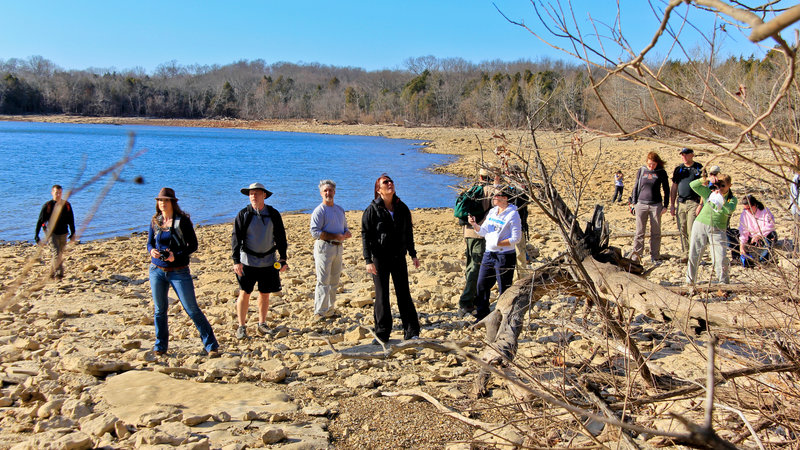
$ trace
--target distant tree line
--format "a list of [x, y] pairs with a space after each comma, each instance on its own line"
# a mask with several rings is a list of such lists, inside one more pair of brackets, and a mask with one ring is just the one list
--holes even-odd
[[[89, 116], [180, 118], [303, 119], [367, 123], [393, 123], [417, 125], [511, 127], [527, 126], [527, 117], [534, 117], [538, 127], [557, 130], [574, 129], [574, 118], [590, 127], [604, 128], [602, 106], [589, 93], [591, 79], [585, 68], [550, 60], [505, 62], [495, 61], [474, 64], [459, 58], [418, 57], [406, 60], [405, 69], [373, 71], [350, 67], [336, 67], [317, 64], [266, 63], [262, 60], [242, 61], [222, 66], [177, 65], [174, 61], [160, 65], [151, 75], [140, 69], [117, 71], [101, 69], [63, 70], [48, 60], [37, 56], [23, 60], [14, 58], [0, 61], [0, 114], [71, 114]], [[750, 95], [763, 95], [776, 75], [768, 60], [731, 58], [719, 64], [718, 76], [727, 77], [732, 85], [741, 84], [751, 86]], [[634, 125], [652, 114], [684, 114], [688, 123], [702, 123], [703, 119], [683, 110], [681, 105], [670, 111], [647, 111], [642, 108], [641, 96], [655, 95], [644, 86], [637, 90], [628, 87], [607, 97], [628, 112], [622, 119]], [[673, 61], [663, 66], [670, 76], [686, 79], [687, 89], [693, 89], [692, 62]]]

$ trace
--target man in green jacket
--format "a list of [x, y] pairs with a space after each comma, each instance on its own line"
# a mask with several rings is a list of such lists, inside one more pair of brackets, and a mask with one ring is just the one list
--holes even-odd
[[737, 200], [730, 191], [731, 183], [731, 175], [723, 174], [711, 175], [692, 181], [689, 186], [703, 199], [703, 207], [693, 223], [691, 235], [686, 280], [688, 284], [694, 284], [697, 279], [697, 272], [700, 259], [706, 247], [710, 243], [712, 262], [716, 272], [717, 278], [720, 283], [729, 283], [729, 260], [727, 254], [727, 224], [737, 205]]

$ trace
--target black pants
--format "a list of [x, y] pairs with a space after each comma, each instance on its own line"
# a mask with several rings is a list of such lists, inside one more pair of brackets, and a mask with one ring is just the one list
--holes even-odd
[[623, 186], [615, 186], [615, 191], [611, 201], [614, 202], [618, 201], [622, 201], [623, 195]]
[[410, 295], [406, 258], [405, 255], [399, 257], [395, 256], [377, 257], [372, 260], [377, 270], [377, 275], [373, 275], [376, 295], [374, 306], [374, 314], [375, 332], [379, 339], [385, 342], [389, 340], [392, 327], [392, 317], [389, 290], [389, 279], [391, 274], [394, 287], [397, 304], [404, 332], [404, 340], [419, 335], [420, 329], [418, 315]]

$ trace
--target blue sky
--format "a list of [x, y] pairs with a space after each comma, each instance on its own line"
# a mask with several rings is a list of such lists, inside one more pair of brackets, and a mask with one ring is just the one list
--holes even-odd
[[[269, 64], [281, 61], [360, 67], [369, 70], [404, 68], [406, 58], [431, 55], [441, 58], [460, 57], [475, 63], [488, 60], [567, 59], [565, 55], [551, 49], [521, 28], [510, 24], [496, 11], [495, 4], [510, 17], [543, 31], [529, 0], [484, 0], [318, 1], [207, 1], [161, 0], [113, 1], [76, 0], [71, 2], [28, 0], [4, 2], [2, 25], [0, 29], [0, 60], [41, 56], [66, 69], [109, 68], [120, 70], [138, 67], [150, 73], [160, 64], [174, 60], [179, 64], [222, 65], [239, 60], [263, 59]], [[643, 48], [652, 36], [658, 22], [645, 0], [623, 0], [623, 23], [630, 43], [637, 49]], [[572, 0], [581, 24], [588, 28], [587, 13], [610, 23], [617, 8], [613, 0]], [[764, 53], [729, 26], [722, 53], [747, 55]], [[713, 15], [698, 14], [693, 16], [707, 32], [713, 29]], [[687, 29], [687, 40], [691, 49], [704, 47], [697, 33]]]

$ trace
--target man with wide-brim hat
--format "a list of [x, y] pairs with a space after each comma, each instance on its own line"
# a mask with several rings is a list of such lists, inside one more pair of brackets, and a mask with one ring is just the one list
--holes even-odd
[[266, 322], [270, 294], [281, 290], [279, 273], [288, 270], [287, 259], [287, 242], [285, 229], [280, 213], [274, 208], [265, 204], [264, 200], [273, 194], [260, 183], [252, 183], [239, 191], [250, 198], [250, 204], [239, 212], [234, 222], [232, 237], [232, 256], [234, 263], [234, 269], [240, 289], [237, 301], [237, 311], [238, 327], [236, 333], [238, 339], [247, 339], [246, 322], [250, 296], [254, 288], [258, 282], [259, 300], [258, 304], [259, 316], [257, 331], [262, 335], [266, 335], [270, 332]]
[[256, 182], [249, 185], [250, 186], [240, 189], [241, 193], [248, 196], [251, 190], [259, 190], [264, 191], [265, 195], [264, 199], [269, 198], [273, 193], [265, 188], [263, 184]]

